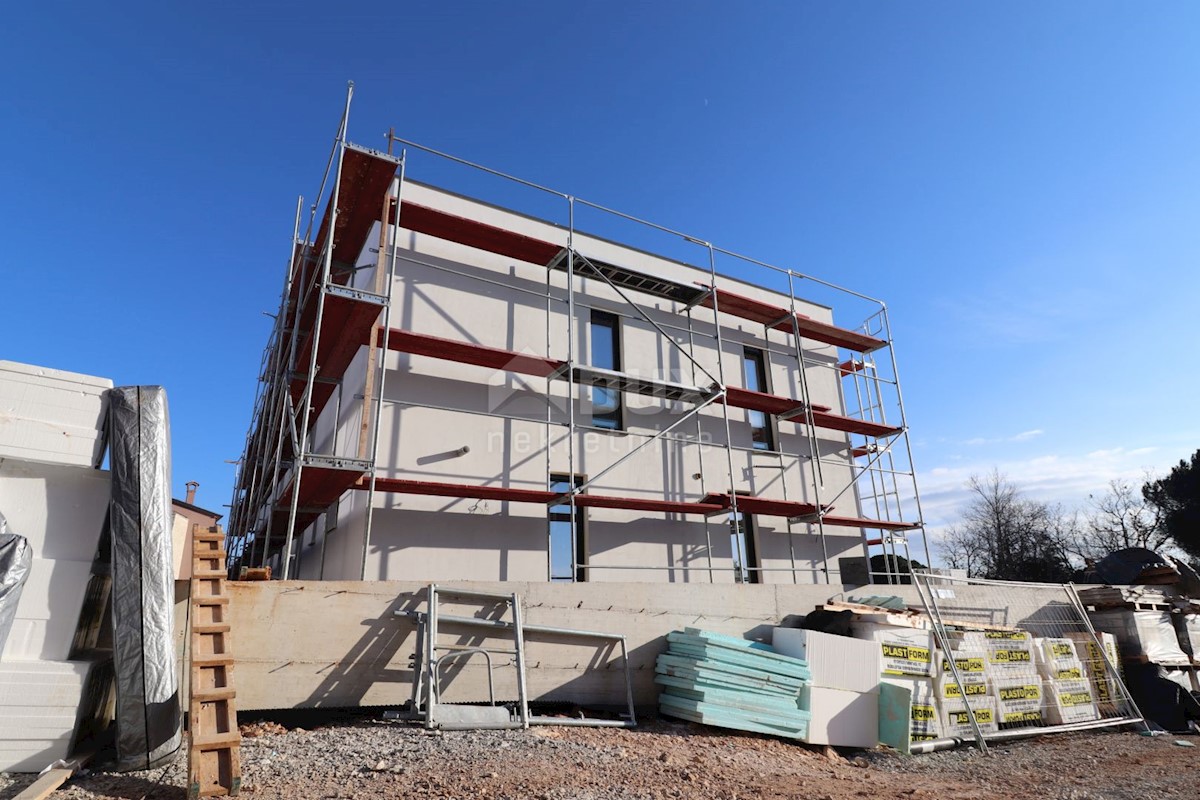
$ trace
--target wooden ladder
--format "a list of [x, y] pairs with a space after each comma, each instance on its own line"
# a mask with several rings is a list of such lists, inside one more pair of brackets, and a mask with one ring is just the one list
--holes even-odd
[[190, 608], [189, 658], [190, 663], [188, 785], [188, 798], [238, 795], [241, 786], [240, 745], [241, 739], [237, 724], [230, 635], [229, 598], [225, 590], [226, 574], [226, 554], [222, 529], [218, 526], [206, 529], [194, 524], [192, 532], [193, 551]]

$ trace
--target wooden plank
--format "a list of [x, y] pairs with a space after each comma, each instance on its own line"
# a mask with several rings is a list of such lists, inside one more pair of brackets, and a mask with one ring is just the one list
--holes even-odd
[[39, 777], [36, 781], [18, 794], [13, 800], [43, 800], [49, 796], [74, 774], [74, 768], [63, 767], [52, 769]]

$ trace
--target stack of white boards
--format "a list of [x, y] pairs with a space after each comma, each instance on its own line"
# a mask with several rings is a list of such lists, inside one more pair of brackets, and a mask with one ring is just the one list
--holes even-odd
[[935, 651], [932, 632], [926, 629], [879, 623], [865, 619], [856, 619], [852, 625], [853, 637], [873, 644], [879, 654], [880, 678], [879, 710], [880, 740], [904, 752], [908, 751], [911, 742], [942, 738], [942, 723], [935, 697], [933, 673]]
[[5, 419], [0, 428], [0, 458], [11, 458], [24, 461], [85, 467], [99, 467], [104, 451], [103, 424], [107, 408], [106, 393], [113, 385], [112, 380], [8, 361], [0, 361], [0, 415]]
[[807, 661], [811, 674], [810, 684], [805, 690], [811, 717], [805, 741], [812, 744], [864, 748], [874, 748], [879, 742], [879, 695], [881, 664], [881, 648], [872, 642], [810, 630], [776, 627], [773, 632], [772, 644], [777, 652]]
[[69, 756], [79, 719], [80, 707], [88, 690], [93, 664], [87, 661], [7, 661], [0, 664], [0, 766], [4, 772], [39, 772], [55, 760]]
[[804, 690], [808, 687], [811, 675], [808, 664], [803, 660], [780, 654], [769, 645], [687, 627], [684, 631], [668, 633], [668, 650], [657, 658], [655, 682], [664, 687], [659, 699], [659, 709], [663, 714], [708, 725], [798, 739], [807, 736], [810, 714], [804, 703]]
[[1085, 670], [1072, 638], [1036, 638], [1038, 669], [1045, 681], [1047, 697], [1046, 710], [1047, 721], [1053, 724], [1071, 724], [1095, 720], [1099, 716], [1093, 684]]
[[34, 555], [27, 580], [22, 588], [13, 625], [0, 657], [0, 771], [37, 771], [70, 754], [81, 711], [94, 704], [92, 678], [101, 672], [93, 660], [77, 660], [75, 640], [111, 495], [110, 473], [97, 468], [103, 456], [108, 391], [112, 380], [0, 360], [0, 512], [7, 520], [8, 531], [25, 537]]

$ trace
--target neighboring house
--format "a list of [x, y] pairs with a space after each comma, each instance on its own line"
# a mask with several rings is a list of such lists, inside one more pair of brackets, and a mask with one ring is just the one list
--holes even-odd
[[[921, 522], [883, 304], [846, 291], [839, 295], [865, 313], [866, 327], [840, 328], [831, 308], [795, 295], [800, 287], [839, 297], [836, 288], [676, 236], [672, 259], [393, 175], [399, 160], [348, 144], [340, 164], [336, 220], [327, 211], [311, 244], [298, 243], [277, 325], [264, 357], [264, 377], [238, 479], [230, 525], [235, 563], [273, 566], [277, 577], [343, 579], [840, 583], [839, 558], [884, 553], [907, 556], [906, 538]], [[391, 249], [380, 219], [397, 220], [400, 224]]]
[[202, 508], [193, 504], [198, 483], [188, 482], [186, 500], [172, 499], [172, 507], [174, 514], [172, 530], [173, 557], [175, 568], [175, 578], [177, 582], [190, 580], [192, 568], [192, 538], [190, 534], [194, 525], [199, 525], [203, 529], [207, 529], [217, 524], [223, 515]]

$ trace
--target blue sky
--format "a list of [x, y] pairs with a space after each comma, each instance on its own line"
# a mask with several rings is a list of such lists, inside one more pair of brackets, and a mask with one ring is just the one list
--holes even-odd
[[1200, 7], [1183, 3], [715, 3], [416, 3], [73, 4], [49, 2], [12, 6], [0, 31], [0, 155], [4, 358], [167, 387], [172, 410], [175, 488], [198, 479], [202, 506], [227, 504], [249, 417], [259, 359], [281, 286], [296, 196], [316, 189], [349, 78], [357, 83], [350, 138], [377, 147], [389, 125], [415, 140], [883, 298], [889, 303], [928, 519], [948, 520], [969, 474], [998, 466], [1040, 498], [1074, 503], [1110, 479], [1168, 466], [1200, 446], [1195, 322], [1200, 248]]

